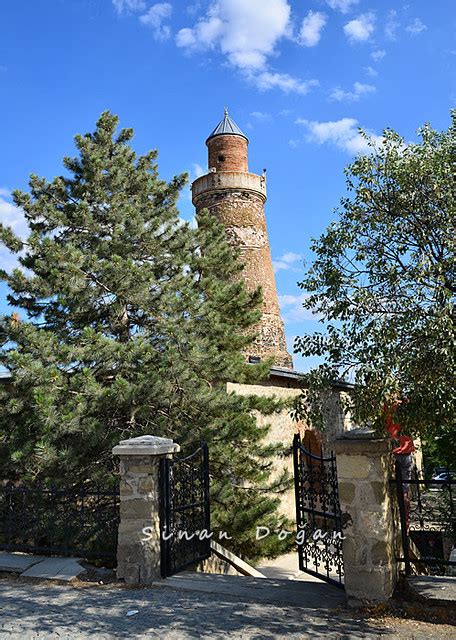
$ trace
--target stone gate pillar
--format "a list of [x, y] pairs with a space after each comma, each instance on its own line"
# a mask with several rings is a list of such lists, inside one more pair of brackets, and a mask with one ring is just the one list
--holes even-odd
[[351, 521], [343, 533], [345, 537], [343, 544], [345, 579], [345, 588], [349, 604], [354, 605], [364, 602], [385, 602], [392, 596], [397, 580], [390, 481], [392, 474], [391, 442], [382, 438], [378, 438], [372, 429], [358, 428], [345, 433], [333, 443], [336, 452], [340, 502], [341, 510], [351, 516]]
[[160, 566], [160, 495], [159, 474], [160, 458], [171, 456], [179, 451], [180, 447], [170, 439], [152, 436], [142, 436], [122, 441], [112, 449], [113, 454], [120, 457], [120, 520], [118, 534], [117, 563], [117, 579], [124, 579], [127, 584], [147, 584], [161, 577]]

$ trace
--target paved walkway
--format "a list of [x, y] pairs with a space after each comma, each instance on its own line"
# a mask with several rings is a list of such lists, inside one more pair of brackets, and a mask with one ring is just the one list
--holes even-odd
[[351, 612], [331, 609], [309, 609], [247, 601], [224, 595], [174, 589], [166, 587], [133, 590], [115, 587], [75, 587], [44, 582], [38, 584], [4, 577], [0, 582], [0, 638], [15, 638], [22, 640], [99, 640], [120, 638], [176, 640], [234, 638], [240, 640], [260, 640], [279, 639], [302, 640], [307, 638], [350, 639], [402, 638], [421, 640], [454, 638], [454, 627], [393, 620], [381, 621], [368, 621]]
[[228, 595], [236, 598], [238, 602], [251, 601], [259, 601], [271, 604], [294, 606], [307, 609], [326, 609], [345, 608], [346, 602], [345, 594], [343, 590], [321, 581], [316, 582], [297, 581], [286, 579], [263, 579], [250, 577], [188, 572], [182, 572], [159, 583], [158, 582], [153, 586], [164, 586], [219, 595], [223, 596]]
[[36, 556], [31, 554], [0, 552], [0, 571], [5, 571], [15, 573], [23, 577], [30, 578], [51, 579], [69, 582], [73, 580], [85, 570], [79, 563], [80, 559], [68, 557], [54, 557]]
[[[298, 555], [296, 551], [294, 551], [271, 560], [264, 559], [257, 567], [266, 577], [283, 579], [296, 580], [310, 582], [320, 584], [325, 584], [327, 583], [307, 573], [300, 571], [298, 564]], [[337, 575], [334, 571], [331, 575], [335, 580], [339, 580]]]

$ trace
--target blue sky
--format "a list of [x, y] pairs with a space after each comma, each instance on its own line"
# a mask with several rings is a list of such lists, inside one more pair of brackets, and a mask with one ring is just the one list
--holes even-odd
[[[99, 113], [107, 108], [120, 116], [121, 124], [136, 129], [134, 145], [138, 152], [158, 147], [161, 176], [165, 178], [187, 170], [193, 180], [207, 165], [205, 139], [223, 115], [223, 106], [228, 106], [232, 117], [250, 138], [250, 171], [260, 173], [265, 166], [268, 173], [267, 219], [278, 288], [288, 339], [316, 328], [316, 320], [301, 310], [301, 292], [295, 284], [303, 274], [302, 259], [310, 260], [309, 240], [325, 230], [344, 191], [343, 167], [364, 147], [356, 130], [359, 125], [378, 137], [386, 126], [398, 129], [407, 140], [414, 140], [416, 129], [428, 120], [438, 130], [449, 127], [449, 110], [456, 105], [456, 5], [454, 0], [416, 0], [406, 4], [381, 0], [173, 0], [156, 3], [144, 0], [2, 0], [0, 10], [0, 218], [22, 232], [21, 214], [10, 204], [9, 191], [14, 188], [26, 188], [30, 171], [50, 178], [62, 172], [61, 156], [73, 153], [73, 135], [92, 130]], [[183, 218], [190, 218], [193, 212], [188, 189], [179, 202]], [[8, 311], [5, 286], [0, 285], [0, 313]], [[12, 258], [0, 249], [0, 265], [10, 267]], [[306, 370], [311, 362], [296, 359], [297, 369]]]

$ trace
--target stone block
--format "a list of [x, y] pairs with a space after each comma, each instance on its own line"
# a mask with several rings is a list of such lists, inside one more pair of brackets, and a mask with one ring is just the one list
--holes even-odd
[[385, 513], [385, 505], [389, 505], [389, 501], [385, 493], [380, 500], [376, 498], [382, 493], [379, 485], [383, 485], [384, 483], [368, 481], [362, 483], [358, 486], [357, 499], [358, 508], [363, 512], [367, 511], [372, 513], [374, 512]]
[[140, 565], [136, 563], [129, 563], [125, 565], [123, 575], [126, 584], [140, 584]]
[[377, 511], [370, 512], [360, 511], [359, 516], [357, 519], [359, 523], [356, 527], [356, 531], [365, 531], [365, 539], [376, 539], [378, 538], [383, 539], [387, 535], [388, 527], [388, 523], [384, 513], [380, 511], [376, 512]]
[[157, 479], [152, 476], [148, 476], [148, 477], [140, 480], [138, 485], [138, 489], [139, 493], [150, 493], [158, 491], [158, 484]]
[[337, 456], [338, 477], [343, 480], [354, 479], [367, 479], [370, 473], [372, 467], [372, 463], [366, 456], [342, 454]]
[[142, 557], [142, 553], [141, 548], [139, 544], [133, 544], [122, 540], [118, 542], [117, 557], [118, 564], [122, 563], [127, 564], [133, 562], [140, 563]]
[[36, 578], [57, 580], [66, 582], [70, 582], [85, 570], [84, 567], [79, 564], [78, 559], [65, 557], [49, 557], [34, 565], [22, 573], [21, 576], [27, 578]]
[[338, 484], [339, 498], [341, 503], [349, 505], [353, 502], [356, 492], [356, 488], [355, 484], [347, 482], [341, 482]]
[[362, 437], [356, 438], [359, 431], [363, 431], [363, 429], [353, 429], [344, 433], [333, 441], [333, 447], [337, 455], [342, 454], [347, 454], [369, 456], [373, 458], [381, 456], [390, 452], [391, 446], [387, 439], [374, 437], [371, 434], [364, 432]]
[[381, 566], [385, 565], [389, 566], [395, 562], [393, 550], [392, 545], [387, 542], [383, 540], [379, 540], [374, 543], [371, 549], [370, 556], [371, 561], [372, 565], [377, 566]]
[[121, 520], [148, 520], [153, 519], [153, 515], [156, 510], [156, 502], [138, 498], [134, 498], [129, 500], [121, 500], [120, 507], [120, 516]]
[[355, 536], [349, 536], [343, 542], [343, 552], [344, 566], [353, 570], [357, 567], [363, 567], [366, 565], [368, 558], [368, 550], [366, 542], [363, 538]]
[[140, 546], [142, 541], [146, 536], [142, 532], [142, 527], [134, 531], [119, 531], [118, 538], [118, 546], [125, 548], [136, 545]]
[[125, 571], [125, 563], [123, 562], [117, 562], [116, 573], [117, 580], [118, 579], [124, 579]]
[[375, 501], [379, 504], [383, 504], [388, 496], [388, 489], [384, 481], [372, 481], [371, 486], [374, 498]]
[[151, 519], [140, 519], [136, 520], [132, 519], [131, 520], [121, 521], [118, 529], [119, 533], [129, 533], [142, 532], [143, 528], [155, 528], [159, 531], [159, 525], [155, 523], [155, 521]]
[[348, 505], [353, 522], [352, 526], [344, 531], [346, 538], [343, 542], [346, 592], [349, 602], [385, 602], [392, 594], [397, 576], [397, 571], [393, 550], [393, 516], [388, 484], [390, 476], [390, 445], [388, 441], [370, 437], [369, 433], [359, 429], [355, 435], [338, 439], [335, 446], [339, 480], [339, 491], [341, 503]]
[[128, 482], [124, 480], [120, 480], [120, 495], [121, 497], [126, 496], [131, 496], [133, 493], [133, 487], [131, 482]]
[[394, 584], [390, 570], [386, 567], [382, 567], [369, 569], [360, 569], [347, 567], [345, 571], [345, 583], [347, 596], [365, 602], [367, 601], [375, 603], [387, 601], [392, 595], [394, 588]]
[[145, 476], [155, 473], [155, 467], [150, 464], [131, 464], [128, 468], [125, 474], [128, 477], [136, 476], [138, 475]]

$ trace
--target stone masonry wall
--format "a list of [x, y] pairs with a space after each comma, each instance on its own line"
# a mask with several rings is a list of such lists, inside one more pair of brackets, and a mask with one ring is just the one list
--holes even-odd
[[376, 439], [373, 431], [370, 439], [361, 438], [356, 439], [357, 433], [364, 430], [355, 429], [335, 441], [337, 460], [340, 505], [342, 513], [346, 513], [349, 518], [349, 525], [344, 531], [345, 538], [343, 544], [346, 592], [350, 603], [356, 604], [365, 600], [373, 602], [386, 602], [393, 593], [397, 577], [397, 566], [395, 560], [395, 538], [391, 495], [392, 489], [389, 481], [392, 476], [392, 457], [388, 440]]
[[[160, 577], [160, 525], [158, 517], [159, 511], [159, 496], [158, 475], [159, 459], [152, 456], [134, 456], [121, 459], [120, 464], [121, 481], [120, 486], [120, 516], [121, 520], [118, 533], [117, 577], [133, 584], [147, 583]], [[154, 532], [154, 536], [146, 542], [143, 541], [144, 536], [142, 532], [145, 527]]]
[[241, 250], [241, 261], [245, 264], [242, 276], [248, 290], [252, 291], [260, 286], [263, 292], [262, 319], [255, 331], [258, 335], [255, 343], [250, 346], [247, 355], [258, 356], [262, 358], [274, 357], [274, 365], [292, 369], [292, 359], [287, 350], [284, 328], [280, 313], [264, 212], [264, 204], [265, 196], [261, 192], [239, 189], [216, 189], [206, 191], [193, 198], [197, 211], [206, 208], [225, 226], [230, 242]]
[[[280, 412], [267, 417], [257, 413], [257, 421], [259, 426], [270, 424], [270, 430], [265, 439], [265, 444], [274, 443], [282, 443], [291, 449], [294, 433], [300, 431], [302, 435], [310, 427], [303, 422], [297, 422], [292, 419], [288, 409], [284, 409]], [[285, 387], [282, 379], [270, 379], [259, 385], [251, 385], [235, 383], [228, 383], [227, 391], [242, 395], [252, 394], [269, 397], [273, 396], [290, 402], [301, 393], [301, 387], [289, 388]], [[345, 421], [340, 402], [340, 392], [336, 389], [332, 392], [328, 393], [325, 399], [328, 407], [328, 420], [324, 434], [317, 433], [318, 439], [322, 440], [325, 448], [330, 450], [332, 439], [341, 434], [345, 428]], [[292, 486], [281, 498], [280, 511], [294, 521], [296, 517], [294, 490]], [[285, 457], [278, 457], [273, 461], [274, 477], [279, 476], [285, 468], [293, 477], [293, 462], [292, 455]]]

